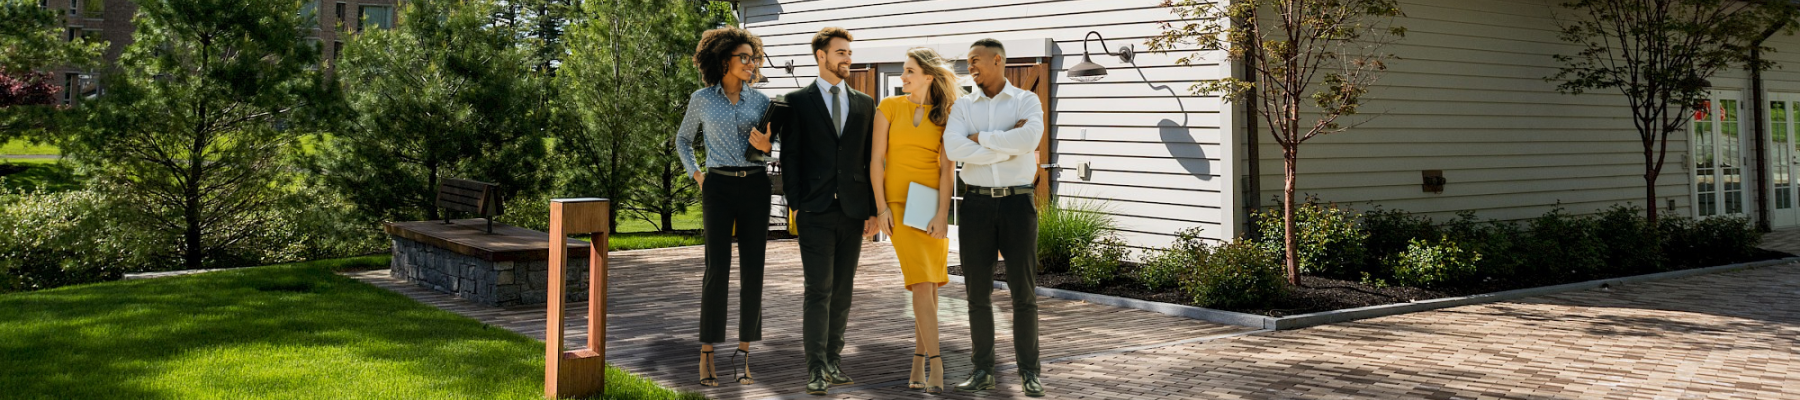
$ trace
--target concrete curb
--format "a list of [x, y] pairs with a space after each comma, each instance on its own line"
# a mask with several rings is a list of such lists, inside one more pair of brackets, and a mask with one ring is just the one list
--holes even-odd
[[[1623, 277], [1603, 279], [1466, 296], [1441, 298], [1427, 300], [1312, 313], [1279, 318], [1175, 304], [1148, 301], [1042, 287], [1036, 288], [1037, 295], [1054, 298], [1156, 312], [1167, 315], [1196, 319], [1216, 323], [1272, 330], [1291, 330], [1321, 325], [1468, 305], [1489, 303], [1589, 289], [1663, 280], [1800, 262], [1800, 257], [1790, 257], [1774, 260], [1768, 260]], [[951, 282], [965, 284], [964, 276], [949, 275]], [[993, 287], [1003, 290], [1008, 288], [1005, 282], [995, 281]]]

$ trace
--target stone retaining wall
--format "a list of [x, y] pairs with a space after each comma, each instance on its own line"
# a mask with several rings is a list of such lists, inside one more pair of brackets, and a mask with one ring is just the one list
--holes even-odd
[[[400, 237], [390, 236], [393, 242], [391, 275], [437, 291], [453, 294], [460, 298], [492, 306], [542, 305], [547, 303], [548, 261], [504, 261], [492, 262]], [[584, 258], [572, 258], [566, 266], [566, 300], [570, 302], [585, 302], [588, 295], [588, 260]]]

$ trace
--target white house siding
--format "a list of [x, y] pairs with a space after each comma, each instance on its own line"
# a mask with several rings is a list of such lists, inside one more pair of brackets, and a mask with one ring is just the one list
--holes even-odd
[[[1409, 30], [1404, 39], [1389, 48], [1401, 59], [1391, 61], [1389, 73], [1373, 88], [1356, 127], [1348, 132], [1314, 138], [1301, 146], [1298, 191], [1365, 210], [1375, 203], [1384, 208], [1426, 213], [1442, 220], [1461, 210], [1474, 210], [1480, 218], [1515, 220], [1538, 216], [1559, 205], [1574, 213], [1589, 213], [1620, 203], [1644, 204], [1644, 187], [1641, 146], [1623, 96], [1609, 89], [1578, 95], [1561, 94], [1544, 78], [1555, 75], [1559, 64], [1551, 55], [1576, 51], [1559, 39], [1554, 14], [1558, 0], [1402, 0], [1405, 17], [1396, 22]], [[1666, 210], [1670, 199], [1676, 202], [1675, 214], [1692, 215], [1688, 172], [1681, 165], [1688, 150], [1686, 135], [1673, 135], [1667, 165], [1658, 181], [1656, 206]], [[1282, 160], [1279, 148], [1265, 132], [1259, 154], [1263, 205], [1282, 191]], [[1441, 194], [1422, 191], [1421, 170], [1441, 170], [1448, 183]], [[1714, 79], [1716, 87], [1748, 88], [1742, 79]], [[1789, 72], [1782, 76], [1790, 90], [1800, 89], [1799, 76]]]
[[[1145, 54], [1143, 42], [1160, 31], [1157, 23], [1174, 17], [1156, 0], [1120, 0], [990, 1], [956, 0], [895, 1], [742, 1], [746, 28], [759, 35], [776, 66], [793, 60], [796, 78], [779, 69], [764, 69], [771, 81], [763, 90], [770, 94], [785, 93], [800, 84], [810, 84], [817, 72], [809, 45], [810, 36], [823, 27], [840, 26], [854, 34], [856, 55], [895, 54], [885, 49], [938, 44], [952, 58], [963, 58], [967, 44], [987, 36], [1012, 43], [1050, 40], [1048, 58], [1054, 81], [1051, 91], [1050, 137], [1054, 138], [1051, 161], [1061, 166], [1054, 189], [1063, 200], [1104, 199], [1123, 228], [1122, 236], [1136, 247], [1164, 247], [1178, 230], [1199, 226], [1211, 238], [1229, 238], [1240, 208], [1234, 180], [1232, 148], [1227, 146], [1233, 113], [1220, 111], [1225, 105], [1216, 98], [1190, 96], [1187, 89], [1193, 82], [1227, 76], [1222, 53], [1203, 54], [1208, 62], [1191, 66], [1175, 66], [1174, 59], [1197, 52], [1194, 48], [1171, 54]], [[1111, 75], [1098, 82], [1084, 83], [1067, 79], [1065, 70], [1081, 61], [1082, 39], [1088, 31], [1099, 31], [1113, 49], [1129, 43], [1139, 51], [1135, 69], [1111, 56], [1096, 56], [1093, 61], [1107, 67]], [[1082, 161], [1092, 165], [1092, 179], [1081, 180], [1073, 170]], [[1010, 56], [1017, 57], [1023, 52], [1009, 48]], [[1098, 40], [1090, 48], [1101, 51]]]

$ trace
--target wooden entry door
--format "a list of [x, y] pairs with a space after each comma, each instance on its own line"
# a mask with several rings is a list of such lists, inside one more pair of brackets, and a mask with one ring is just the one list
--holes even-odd
[[850, 69], [850, 73], [846, 80], [848, 87], [853, 90], [859, 91], [874, 98], [877, 103], [881, 100], [880, 93], [878, 90], [876, 74], [873, 65], [865, 64], [858, 65], [854, 63]]
[[1010, 83], [1019, 88], [1035, 93], [1042, 103], [1043, 113], [1043, 136], [1038, 147], [1036, 162], [1039, 166], [1034, 184], [1037, 204], [1041, 209], [1048, 200], [1052, 182], [1048, 165], [1050, 165], [1051, 123], [1051, 107], [1050, 88], [1052, 81], [1050, 74], [1049, 64], [1039, 59], [1010, 60], [1004, 73]]

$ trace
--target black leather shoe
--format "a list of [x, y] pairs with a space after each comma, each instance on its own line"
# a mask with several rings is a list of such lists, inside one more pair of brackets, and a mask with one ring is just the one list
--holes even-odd
[[854, 383], [853, 379], [843, 373], [835, 363], [827, 367], [826, 373], [830, 384], [835, 386], [842, 385], [849, 385]]
[[1020, 370], [1021, 386], [1025, 395], [1029, 397], [1043, 397], [1045, 394], [1045, 390], [1037, 374]]
[[811, 372], [809, 381], [806, 386], [806, 392], [810, 395], [821, 396], [826, 395], [831, 384], [824, 371], [820, 370]]
[[974, 370], [971, 374], [964, 382], [955, 385], [955, 389], [959, 391], [978, 391], [994, 389], [996, 384], [995, 378], [988, 372], [984, 370]]

